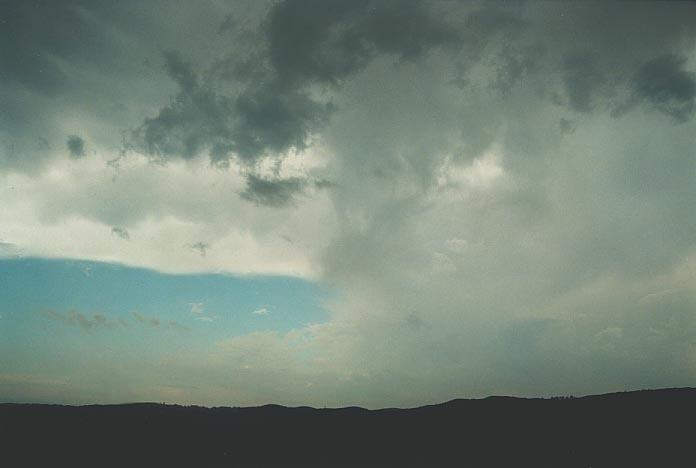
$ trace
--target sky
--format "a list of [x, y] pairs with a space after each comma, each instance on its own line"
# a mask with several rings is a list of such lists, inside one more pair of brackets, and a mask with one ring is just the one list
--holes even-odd
[[4, 0], [0, 12], [0, 400], [78, 404], [147, 401], [208, 405], [414, 406], [462, 397], [576, 395], [647, 388], [696, 385], [696, 50], [696, 4], [688, 2], [496, 2], [357, 0], [198, 1]]

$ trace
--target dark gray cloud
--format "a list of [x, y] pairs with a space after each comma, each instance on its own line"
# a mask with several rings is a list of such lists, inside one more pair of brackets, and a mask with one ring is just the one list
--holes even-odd
[[197, 242], [189, 245], [188, 247], [192, 249], [199, 253], [201, 257], [205, 257], [207, 253], [211, 246], [207, 243], [203, 242]]
[[[53, 96], [72, 92], [79, 80], [76, 75], [87, 70], [115, 75], [120, 78], [129, 77], [129, 73], [135, 71], [142, 72], [143, 52], [161, 51], [166, 43], [182, 47], [191, 41], [181, 35], [182, 28], [192, 33], [209, 26], [191, 23], [206, 17], [213, 21], [216, 8], [205, 0], [193, 6], [190, 2], [177, 0], [173, 3], [157, 0], [145, 4], [136, 0], [125, 0], [116, 4], [101, 0], [37, 0], [33, 1], [3, 0], [2, 5], [2, 27], [0, 31], [0, 82], [19, 86]], [[162, 7], [172, 6], [163, 25]], [[128, 46], [138, 46], [135, 50]]]
[[150, 155], [159, 158], [174, 156], [186, 158], [194, 157], [208, 147], [213, 155], [221, 152], [223, 161], [226, 155], [220, 148], [227, 148], [231, 139], [232, 115], [233, 102], [230, 98], [216, 93], [211, 89], [200, 87], [198, 74], [193, 70], [192, 65], [186, 62], [177, 53], [169, 53], [164, 55], [167, 73], [180, 87], [179, 93], [170, 104], [162, 108], [156, 117], [148, 118], [134, 131], [133, 141], [128, 144]]
[[[352, 2], [332, 1], [288, 2], [275, 3], [267, 15], [262, 46], [241, 59], [232, 55], [199, 72], [175, 53], [165, 54], [166, 71], [179, 87], [177, 96], [154, 117], [148, 118], [134, 132], [130, 147], [158, 158], [177, 157], [191, 158], [206, 151], [214, 164], [226, 164], [231, 156], [246, 164], [253, 164], [268, 154], [278, 155], [290, 150], [305, 150], [310, 135], [323, 127], [335, 109], [330, 100], [318, 99], [309, 93], [312, 85], [336, 85], [381, 53], [403, 61], [414, 61], [434, 47], [454, 47], [461, 42], [457, 30], [443, 22], [421, 2], [364, 1]], [[274, 186], [257, 178], [249, 180], [244, 198], [259, 204], [269, 203], [277, 207], [287, 204], [280, 199], [296, 188], [296, 182], [288, 181]], [[236, 81], [232, 91], [223, 82]]]
[[212, 87], [202, 83], [202, 79], [192, 66], [175, 53], [169, 53], [164, 56], [168, 75], [179, 85], [180, 92], [169, 105], [161, 109], [156, 117], [146, 119], [135, 132], [131, 146], [159, 158], [175, 157], [192, 158], [207, 150], [213, 164], [226, 164], [231, 156], [236, 156], [243, 162], [252, 162], [268, 153], [281, 153], [292, 148], [303, 150], [306, 146], [306, 139], [312, 131], [319, 128], [331, 111], [331, 105], [315, 102], [306, 93], [296, 90], [285, 90], [272, 83], [262, 83], [259, 87], [251, 86], [234, 96], [218, 92]]
[[129, 240], [130, 236], [128, 230], [124, 228], [115, 226], [116, 227], [112, 227], [111, 232], [115, 235], [124, 240]]
[[82, 137], [94, 144], [96, 149], [118, 147], [122, 132], [135, 126], [156, 105], [161, 106], [169, 87], [152, 84], [162, 80], [160, 70], [153, 66], [163, 50], [176, 49], [186, 53], [201, 50], [200, 42], [190, 39], [216, 36], [204, 19], [216, 18], [220, 5], [204, 0], [196, 5], [180, 0], [169, 3], [158, 0], [146, 3], [128, 0], [115, 4], [104, 1], [69, 0], [39, 1], [5, 0], [0, 7], [0, 98], [3, 110], [0, 114], [0, 167], [34, 173], [59, 154], [35, 146], [36, 139], [41, 136], [54, 148], [64, 147], [65, 135], [61, 123], [67, 119], [87, 123], [81, 129]]
[[521, 49], [517, 49], [513, 47], [505, 47], [497, 59], [498, 64], [496, 78], [492, 83], [492, 87], [504, 94], [509, 93], [516, 83], [524, 79], [530, 74], [538, 72], [545, 52], [544, 46], [539, 45], [527, 46]]
[[[483, 51], [503, 44], [495, 60], [497, 71], [491, 86], [505, 94], [518, 82], [539, 71], [548, 62], [558, 58], [565, 101], [571, 110], [582, 113], [611, 108], [610, 98], [625, 79], [609, 67], [614, 50], [578, 51], [574, 44], [557, 41], [532, 28], [536, 19], [526, 18], [514, 9], [492, 5], [483, 9], [454, 9], [454, 15], [448, 16], [442, 6], [415, 1], [402, 2], [382, 1], [291, 1], [273, 3], [264, 20], [257, 46], [217, 61], [210, 67], [196, 70], [176, 53], [165, 54], [167, 73], [180, 86], [178, 95], [154, 117], [146, 119], [134, 134], [134, 148], [159, 158], [176, 157], [190, 158], [206, 151], [214, 163], [225, 165], [231, 156], [251, 166], [267, 155], [305, 149], [310, 135], [321, 130], [336, 109], [330, 99], [318, 99], [310, 89], [327, 85], [332, 90], [380, 56], [390, 56], [402, 62], [416, 61], [436, 48], [455, 54], [462, 52], [466, 67], [481, 59]], [[571, 6], [566, 13], [580, 22], [589, 20], [587, 9]], [[683, 118], [688, 109], [670, 110]], [[610, 16], [619, 11], [612, 7], [606, 10]], [[548, 54], [545, 46], [551, 39], [551, 50]], [[639, 8], [634, 15], [644, 14]]]
[[313, 131], [319, 129], [328, 118], [333, 106], [329, 103], [319, 103], [313, 100], [304, 92], [286, 92], [272, 85], [258, 89], [251, 89], [239, 95], [236, 100], [236, 108], [239, 114], [239, 124], [235, 131], [236, 139], [235, 152], [244, 159], [252, 159], [267, 152], [281, 153], [289, 149], [305, 150], [307, 138]]
[[246, 189], [241, 193], [241, 197], [247, 200], [260, 205], [265, 205], [278, 208], [287, 206], [293, 204], [297, 196], [304, 192], [307, 182], [303, 179], [295, 177], [283, 179], [268, 179], [252, 175], [248, 175]]
[[76, 135], [70, 135], [67, 140], [66, 145], [68, 149], [70, 156], [74, 158], [80, 158], [85, 156], [85, 143], [84, 139]]
[[570, 108], [578, 112], [588, 112], [594, 109], [596, 103], [598, 90], [605, 81], [606, 78], [597, 61], [597, 57], [591, 53], [587, 52], [575, 52], [564, 58], [563, 65], [563, 79], [568, 103]]
[[267, 27], [270, 61], [280, 80], [288, 85], [303, 86], [308, 80], [335, 84], [367, 64], [370, 59], [379, 53], [391, 54], [402, 60], [413, 60], [434, 47], [445, 46], [456, 46], [460, 41], [459, 31], [438, 17], [421, 1], [378, 1], [360, 0], [352, 2], [344, 2], [339, 0], [323, 1], [319, 0], [301, 1], [292, 0], [277, 3], [269, 13]]
[[102, 36], [85, 18], [80, 15], [77, 7], [80, 2], [73, 1], [39, 2], [7, 1], [2, 4], [2, 25], [0, 36], [0, 81], [27, 87], [49, 95], [54, 95], [64, 88], [69, 80], [61, 64], [61, 60], [85, 52], [98, 46], [94, 41]]
[[685, 69], [686, 59], [675, 54], [666, 54], [645, 62], [636, 73], [631, 84], [633, 91], [636, 100], [664, 113], [679, 122], [684, 122], [692, 117], [696, 103], [696, 73]]

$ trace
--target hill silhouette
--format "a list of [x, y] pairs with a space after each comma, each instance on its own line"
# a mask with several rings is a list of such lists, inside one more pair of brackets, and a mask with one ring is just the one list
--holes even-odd
[[70, 406], [27, 404], [0, 404], [0, 460], [15, 460], [2, 466], [14, 467], [111, 466], [143, 467], [312, 466], [349, 466], [576, 467], [695, 466], [696, 452], [693, 447], [696, 389], [687, 388], [625, 392], [575, 398], [534, 398], [492, 397], [481, 399], [459, 399], [440, 404], [410, 409], [368, 410], [356, 407], [328, 409], [271, 405], [247, 408], [182, 406], [146, 403], [115, 405]]

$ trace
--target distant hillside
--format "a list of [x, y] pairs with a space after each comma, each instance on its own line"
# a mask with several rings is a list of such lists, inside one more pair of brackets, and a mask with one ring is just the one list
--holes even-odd
[[367, 410], [356, 407], [336, 409], [290, 408], [274, 405], [251, 408], [212, 408], [151, 404], [79, 406], [0, 404], [0, 466], [15, 467], [110, 466], [141, 467], [205, 467], [291, 465], [343, 466], [584, 467], [696, 467], [696, 389], [666, 389], [609, 394], [567, 399], [531, 399], [496, 397], [474, 400], [455, 400], [442, 404], [410, 409]]

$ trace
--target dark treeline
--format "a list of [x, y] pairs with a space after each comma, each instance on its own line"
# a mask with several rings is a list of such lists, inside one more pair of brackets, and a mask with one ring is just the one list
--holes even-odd
[[695, 430], [696, 389], [671, 389], [620, 393], [578, 398], [529, 399], [498, 397], [475, 400], [461, 400], [413, 409], [366, 410], [359, 408], [326, 409], [290, 408], [272, 405], [253, 408], [212, 408], [151, 404], [137, 404], [77, 407], [52, 405], [0, 404], [0, 466], [17, 467], [107, 466], [148, 467], [307, 466], [340, 466], [593, 467], [696, 467]]

